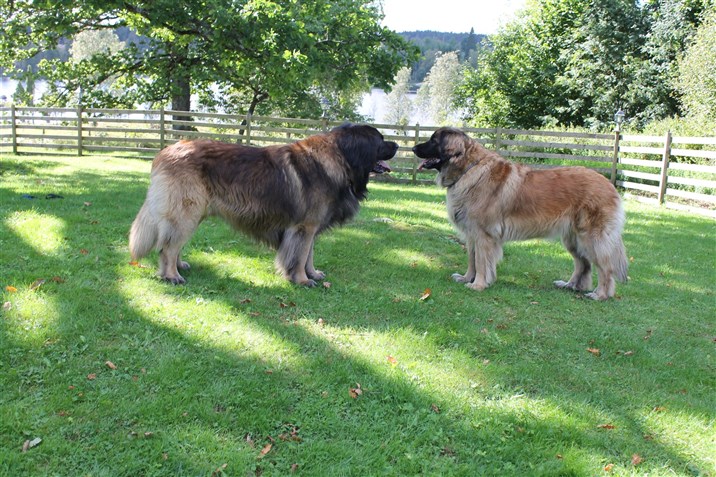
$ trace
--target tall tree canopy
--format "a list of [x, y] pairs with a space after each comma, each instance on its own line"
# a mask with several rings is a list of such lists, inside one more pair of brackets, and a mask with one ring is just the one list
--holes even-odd
[[[199, 92], [205, 104], [220, 105], [229, 110], [253, 111], [262, 104], [268, 110], [280, 110], [285, 113], [308, 114], [321, 112], [320, 100], [323, 96], [338, 108], [344, 96], [371, 86], [388, 87], [399, 68], [416, 59], [418, 52], [397, 34], [380, 25], [382, 14], [380, 2], [357, 0], [182, 0], [15, 0], [0, 2], [0, 17], [4, 18], [4, 30], [0, 35], [0, 66], [9, 67], [16, 61], [55, 47], [61, 39], [71, 37], [83, 31], [115, 29], [126, 26], [145, 38], [142, 42], [128, 44], [124, 49], [74, 62], [45, 61], [40, 64], [39, 75], [49, 78], [56, 103], [68, 103], [80, 88], [84, 91], [83, 102], [93, 106], [130, 106], [140, 103], [163, 103], [170, 100], [172, 109], [188, 110], [191, 92]], [[121, 95], [109, 95], [94, 86], [111, 77], [123, 86]]]
[[704, 12], [713, 8], [713, 0], [532, 0], [519, 18], [490, 38], [491, 48], [482, 48], [477, 68], [467, 70], [458, 94], [458, 102], [468, 110], [467, 118], [477, 124], [529, 128], [556, 125], [602, 128], [611, 124], [614, 112], [619, 108], [625, 109], [631, 121], [638, 126], [682, 112], [679, 94], [674, 87], [678, 57], [693, 37]]

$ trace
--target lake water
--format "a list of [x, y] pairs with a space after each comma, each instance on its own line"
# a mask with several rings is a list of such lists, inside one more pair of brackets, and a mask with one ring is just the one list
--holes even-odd
[[[382, 89], [374, 88], [368, 93], [364, 94], [362, 101], [358, 109], [358, 113], [367, 117], [373, 122], [386, 124], [386, 94]], [[0, 105], [6, 106], [10, 104], [10, 101], [17, 88], [17, 81], [6, 77], [0, 77]], [[431, 125], [431, 121], [414, 112], [407, 124], [412, 125], [418, 123], [427, 126]], [[36, 99], [47, 89], [46, 82], [37, 80], [35, 84]], [[407, 98], [411, 101], [415, 100], [415, 94], [409, 94]]]

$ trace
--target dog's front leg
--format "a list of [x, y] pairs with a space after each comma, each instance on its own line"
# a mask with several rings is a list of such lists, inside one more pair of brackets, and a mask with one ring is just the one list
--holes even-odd
[[475, 234], [474, 247], [474, 259], [475, 277], [472, 283], [468, 283], [466, 286], [475, 290], [483, 290], [491, 285], [496, 279], [496, 267], [502, 256], [502, 243], [486, 232], [480, 230]]
[[467, 235], [466, 243], [466, 247], [468, 254], [468, 269], [464, 275], [457, 273], [453, 273], [452, 277], [456, 282], [470, 284], [475, 278], [475, 240], [471, 235]]
[[320, 270], [315, 270], [313, 260], [315, 241], [315, 235], [314, 238], [311, 242], [311, 244], [306, 263], [306, 274], [308, 278], [315, 280], [323, 280], [326, 276], [326, 274]]
[[280, 270], [284, 277], [294, 283], [311, 287], [316, 286], [316, 281], [307, 276], [307, 262], [312, 249], [313, 240], [318, 229], [315, 225], [300, 224], [292, 227], [286, 230], [279, 248], [276, 259], [276, 266]]

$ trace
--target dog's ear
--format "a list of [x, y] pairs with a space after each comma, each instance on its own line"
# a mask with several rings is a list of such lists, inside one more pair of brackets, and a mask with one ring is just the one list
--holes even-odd
[[440, 132], [439, 146], [440, 158], [445, 161], [446, 161], [459, 156], [464, 155], [466, 148], [466, 136], [460, 131], [449, 129], [445, 129]]

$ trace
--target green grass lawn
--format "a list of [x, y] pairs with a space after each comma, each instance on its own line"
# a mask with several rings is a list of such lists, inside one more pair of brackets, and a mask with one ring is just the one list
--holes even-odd
[[272, 251], [232, 232], [221, 220], [207, 219], [186, 247], [184, 256], [191, 264], [186, 286], [172, 286], [156, 279], [156, 253], [132, 266], [127, 249], [127, 231], [145, 196], [150, 165], [147, 161], [93, 157], [5, 156], [0, 163], [0, 385], [0, 476], [60, 476], [435, 475], [595, 476], [606, 475], [716, 475], [716, 221], [627, 201], [628, 219], [624, 237], [630, 262], [630, 282], [618, 285], [617, 299], [599, 303], [553, 287], [551, 281], [571, 275], [572, 259], [558, 242], [533, 241], [507, 244], [495, 286], [478, 293], [451, 281], [450, 274], [466, 268], [466, 255], [445, 217], [444, 192], [436, 187], [415, 187], [374, 183], [358, 217], [347, 226], [327, 232], [316, 242], [316, 266], [328, 273], [329, 287], [303, 288], [286, 283], [274, 273]]

